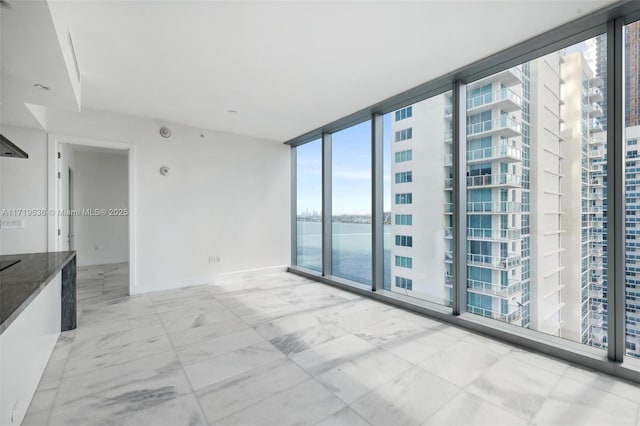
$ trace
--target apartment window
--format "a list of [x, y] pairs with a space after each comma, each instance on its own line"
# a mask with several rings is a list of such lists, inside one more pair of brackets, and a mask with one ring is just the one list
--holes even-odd
[[395, 142], [399, 142], [407, 140], [412, 138], [412, 128], [409, 128], [405, 129], [399, 130], [395, 132]]
[[[623, 71], [625, 84], [624, 99], [625, 118], [623, 126], [624, 135], [627, 147], [626, 158], [631, 159], [638, 158], [637, 141], [640, 137], [640, 69], [640, 59], [637, 54], [640, 49], [640, 21], [636, 21], [625, 26], [624, 32], [626, 54], [624, 60]], [[625, 329], [626, 333], [625, 346], [627, 358], [640, 362], [640, 322], [637, 312], [640, 302], [640, 294], [636, 289], [636, 284], [640, 278], [640, 270], [636, 265], [636, 259], [640, 259], [640, 244], [630, 241], [625, 244], [625, 273], [626, 277], [625, 294], [626, 305], [625, 314]], [[640, 171], [636, 166], [636, 161], [627, 161], [625, 169], [625, 182], [626, 192], [625, 196], [626, 224], [626, 239], [631, 240], [636, 237], [630, 233], [635, 232], [635, 224], [637, 212], [640, 206], [636, 201], [636, 185], [640, 180]], [[603, 331], [607, 329], [607, 321], [603, 320]]]
[[322, 143], [319, 139], [297, 147], [296, 151], [297, 205], [296, 209], [297, 223], [297, 248], [296, 253], [297, 265], [320, 272], [322, 271], [322, 149]]
[[[586, 49], [586, 45], [597, 44], [597, 38], [556, 52], [467, 84], [467, 215], [482, 228], [469, 228], [467, 249], [468, 283], [467, 311], [518, 326], [531, 328], [586, 344], [604, 348], [607, 342], [601, 339], [606, 309], [604, 297], [606, 267], [603, 261], [603, 237], [597, 240], [588, 236], [607, 231], [602, 225], [606, 203], [605, 171], [599, 165], [607, 156], [600, 121], [603, 79], [598, 77]], [[556, 117], [554, 123], [544, 121], [544, 127], [539, 122], [529, 123], [529, 116]], [[543, 249], [544, 257], [530, 257], [531, 242]], [[562, 140], [545, 128], [557, 128], [568, 137]], [[538, 271], [538, 280], [533, 286], [528, 276], [531, 270]], [[596, 62], [606, 63], [606, 51], [600, 50]], [[579, 126], [567, 124], [576, 117], [581, 121]], [[553, 96], [531, 97], [542, 91]], [[542, 194], [533, 201], [530, 190]], [[571, 145], [581, 149], [567, 151], [564, 147]], [[589, 309], [588, 315], [580, 315], [584, 307]], [[576, 276], [568, 276], [565, 271], [576, 271]], [[539, 231], [529, 236], [531, 226]], [[565, 170], [577, 170], [581, 172], [568, 174]], [[539, 177], [533, 182], [528, 179], [531, 175]], [[583, 238], [583, 231], [586, 226], [589, 230]], [[490, 106], [499, 99], [499, 106]], [[577, 192], [567, 188], [581, 188]], [[568, 247], [581, 247], [573, 251]]]
[[395, 245], [397, 246], [408, 247], [412, 247], [413, 243], [413, 241], [412, 236], [400, 235], [396, 235], [395, 238]]
[[412, 159], [412, 150], [410, 149], [408, 150], [400, 151], [395, 153], [395, 162], [398, 163], [402, 162], [411, 161]]
[[395, 285], [396, 287], [401, 289], [412, 290], [413, 284], [412, 280], [404, 277], [396, 276], [395, 279]]
[[413, 262], [411, 257], [397, 256], [395, 256], [395, 266], [405, 268], [411, 269], [413, 266]]
[[412, 215], [408, 214], [396, 214], [395, 217], [395, 224], [398, 225], [404, 225], [411, 226], [413, 221], [412, 219]]
[[[451, 113], [452, 97], [451, 91], [432, 97], [383, 116], [383, 143], [385, 158], [384, 176], [389, 188], [384, 197], [385, 209], [395, 216], [394, 224], [403, 226], [412, 225], [408, 233], [407, 228], [391, 227], [385, 230], [384, 247], [384, 290], [396, 291], [414, 290], [410, 296], [449, 307], [452, 300], [453, 265], [452, 260], [453, 211], [452, 194], [452, 146], [450, 137], [452, 117]], [[406, 149], [406, 145], [393, 143], [405, 139], [404, 130], [411, 130], [404, 121], [394, 119], [403, 116], [405, 110], [410, 110], [412, 127], [420, 128], [421, 149], [417, 149], [417, 145], [411, 145], [413, 149]], [[419, 193], [421, 204], [413, 204], [412, 193]], [[407, 281], [406, 268], [411, 268], [416, 276]], [[407, 171], [406, 161], [411, 161], [411, 171]], [[407, 259], [408, 247], [412, 256]], [[410, 133], [405, 137], [410, 138], [414, 135]], [[412, 222], [415, 216], [417, 223]], [[413, 170], [421, 170], [414, 174]]]
[[395, 112], [395, 121], [399, 121], [412, 117], [412, 106], [410, 106], [399, 110]]
[[408, 183], [412, 182], [412, 171], [406, 171], [408, 172], [403, 172], [395, 173], [395, 182], [396, 184], [403, 183]]
[[412, 193], [400, 193], [395, 195], [395, 204], [412, 204]]
[[[624, 92], [624, 118], [607, 110], [607, 52], [605, 34], [553, 52], [539, 45], [545, 54], [521, 64], [474, 81], [468, 75], [484, 75], [484, 71], [471, 66], [460, 71], [467, 93], [467, 109], [461, 130], [466, 131], [466, 169], [453, 172], [452, 110], [459, 107], [449, 94], [439, 95], [413, 105], [375, 118], [376, 124], [384, 124], [381, 134], [384, 139], [382, 177], [379, 169], [346, 173], [333, 169], [335, 192], [340, 177], [374, 175], [384, 194], [382, 235], [374, 235], [384, 246], [384, 289], [377, 294], [380, 298], [392, 291], [404, 292], [404, 302], [418, 296], [442, 304], [450, 304], [452, 291], [466, 285], [466, 312], [555, 336], [554, 345], [562, 338], [594, 347], [604, 356], [609, 343], [607, 336], [625, 315], [626, 363], [640, 357], [640, 273], [639, 230], [640, 159], [637, 147], [640, 133], [640, 29], [638, 22], [625, 25], [623, 44], [608, 47], [627, 56], [623, 58], [624, 80], [619, 82]], [[613, 173], [624, 173], [624, 204], [626, 240], [618, 241], [618, 226], [608, 239], [609, 229], [620, 217], [609, 209], [607, 169], [608, 155], [607, 115], [614, 116], [617, 127], [624, 122], [625, 167]], [[625, 282], [616, 281], [617, 291], [625, 285], [626, 309], [608, 312], [608, 301], [612, 293], [607, 273], [612, 262], [612, 244], [625, 243]], [[476, 226], [468, 224], [467, 232], [456, 235], [467, 238], [457, 261], [467, 265], [466, 283], [455, 283], [452, 269], [454, 220], [466, 215]], [[466, 177], [466, 204], [455, 206], [451, 186]], [[344, 222], [368, 225], [367, 219], [354, 208], [340, 219]], [[406, 184], [406, 169], [421, 170]], [[424, 107], [433, 106], [432, 115], [422, 123]], [[486, 62], [497, 70], [502, 59], [495, 57]], [[405, 98], [401, 95], [381, 104], [382, 108]], [[515, 332], [508, 326], [503, 332], [523, 336], [532, 335]], [[620, 21], [608, 21], [607, 29], [617, 28]], [[615, 8], [613, 17], [630, 9]], [[615, 357], [623, 343], [616, 339]], [[418, 130], [416, 143], [412, 142], [414, 126]], [[578, 24], [569, 31], [588, 30]], [[407, 295], [408, 281], [415, 292]], [[435, 90], [434, 83], [426, 83], [425, 88]], [[411, 234], [411, 246], [407, 245], [406, 234]], [[414, 205], [411, 194], [420, 194]], [[622, 17], [627, 21], [634, 13]]]
[[332, 272], [334, 276], [370, 285], [372, 275], [371, 218], [371, 122], [367, 121], [332, 134]]

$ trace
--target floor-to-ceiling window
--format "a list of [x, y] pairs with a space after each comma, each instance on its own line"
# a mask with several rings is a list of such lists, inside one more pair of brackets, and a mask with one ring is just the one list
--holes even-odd
[[450, 305], [452, 298], [452, 249], [452, 185], [453, 181], [452, 160], [452, 114], [451, 91], [388, 113], [383, 118], [384, 190], [384, 289], [444, 305]]
[[640, 358], [640, 156], [638, 155], [640, 136], [640, 21], [636, 21], [625, 26], [623, 30], [625, 51], [623, 71], [625, 84], [624, 89], [624, 107], [623, 140], [625, 148], [625, 273], [626, 278], [625, 287], [625, 352], [627, 356], [634, 358]]
[[296, 148], [296, 198], [297, 204], [296, 208], [297, 226], [297, 265], [320, 272], [322, 271], [322, 141], [318, 139], [300, 146]]
[[[347, 281], [370, 285], [379, 297], [439, 315], [447, 311], [422, 301], [452, 306], [453, 314], [463, 313], [455, 321], [476, 323], [491, 333], [529, 338], [534, 330], [550, 354], [561, 344], [568, 360], [594, 354], [621, 361], [623, 351], [630, 363], [640, 356], [640, 249], [640, 232], [635, 235], [640, 164], [637, 150], [640, 140], [640, 24], [609, 21], [606, 33], [550, 53], [543, 45], [539, 57], [515, 66], [491, 65], [503, 70], [489, 76], [477, 63], [462, 70], [448, 85], [454, 92], [444, 92], [440, 81], [421, 93], [403, 93], [371, 108], [372, 120], [333, 132], [323, 128], [331, 149], [323, 170], [332, 172], [328, 192], [333, 206], [324, 228], [332, 269], [328, 281], [340, 285]], [[465, 145], [453, 159], [452, 141], [457, 140], [452, 123], [458, 120]], [[606, 84], [618, 78], [622, 84], [610, 89], [624, 96], [611, 96]], [[623, 97], [624, 107], [621, 113], [612, 110]], [[623, 42], [613, 35], [622, 27]], [[592, 36], [605, 26], [587, 29]], [[465, 106], [455, 104], [466, 95]], [[372, 182], [378, 198], [372, 200]], [[624, 243], [624, 263], [619, 257]], [[607, 34], [616, 44], [608, 46]], [[617, 130], [622, 122], [622, 137]]]
[[331, 163], [332, 177], [332, 275], [366, 284], [372, 283], [372, 233], [371, 188], [372, 183], [371, 166], [371, 122], [367, 121], [334, 133], [331, 135], [332, 153]]
[[597, 73], [597, 61], [606, 61], [606, 52], [596, 49], [602, 35], [479, 80], [467, 83], [467, 311], [480, 315], [597, 347], [606, 347], [606, 201], [606, 148], [603, 127], [599, 120], [603, 113], [601, 105], [604, 81]]

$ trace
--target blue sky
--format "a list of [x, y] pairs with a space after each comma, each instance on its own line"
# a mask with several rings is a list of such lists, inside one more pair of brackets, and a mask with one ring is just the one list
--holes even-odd
[[[332, 134], [333, 214], [371, 214], [371, 151], [370, 147], [371, 135], [371, 123], [368, 121]], [[297, 148], [298, 192], [298, 213], [305, 212], [321, 211], [321, 143], [319, 139]], [[386, 114], [383, 119], [385, 178], [385, 210], [389, 209], [390, 180], [389, 176], [390, 164], [390, 122], [391, 114]]]

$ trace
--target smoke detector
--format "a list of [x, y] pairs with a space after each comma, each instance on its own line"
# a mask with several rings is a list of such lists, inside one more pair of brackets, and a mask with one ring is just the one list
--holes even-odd
[[172, 133], [170, 129], [167, 127], [161, 127], [159, 132], [162, 137], [167, 138], [171, 137]]

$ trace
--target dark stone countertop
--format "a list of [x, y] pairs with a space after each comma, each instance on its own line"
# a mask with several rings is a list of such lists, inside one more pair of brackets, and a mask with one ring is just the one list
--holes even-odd
[[8, 327], [43, 289], [77, 254], [73, 251], [59, 252], [26, 254], [8, 255], [0, 256], [0, 261], [10, 261], [19, 259], [20, 262], [0, 272], [0, 335]]

